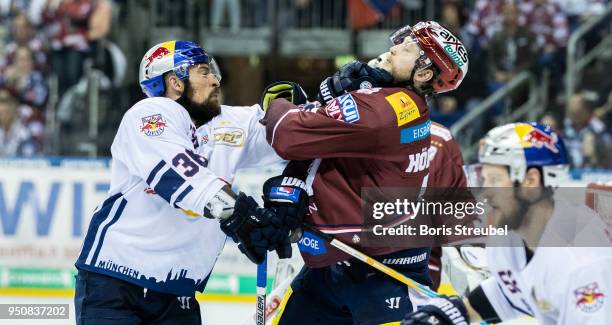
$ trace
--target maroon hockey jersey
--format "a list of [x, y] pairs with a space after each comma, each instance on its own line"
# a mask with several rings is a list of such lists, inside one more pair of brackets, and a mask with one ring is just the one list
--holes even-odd
[[[317, 159], [310, 165], [307, 183], [312, 185], [313, 193], [307, 222], [372, 256], [390, 253], [399, 249], [362, 247], [353, 238], [364, 227], [361, 212], [361, 190], [365, 187], [401, 187], [420, 188], [425, 186], [429, 163], [428, 159], [421, 159], [430, 146], [430, 126], [429, 111], [423, 98], [407, 88], [374, 88], [355, 91], [331, 100], [325, 107], [321, 107], [315, 112], [304, 111], [284, 99], [275, 100], [271, 104], [263, 121], [266, 126], [267, 140], [281, 157], [288, 160], [302, 160]], [[350, 257], [328, 245], [326, 254], [316, 255], [302, 254], [306, 264], [311, 267], [323, 267]]]
[[[428, 183], [428, 187], [447, 188], [463, 188], [467, 187], [467, 180], [463, 168], [464, 162], [458, 144], [454, 139], [449, 129], [437, 123], [432, 122], [431, 129], [431, 143], [429, 155], [430, 162]], [[429, 271], [433, 284], [432, 289], [437, 290], [441, 280], [441, 261], [442, 251], [441, 247], [433, 247], [431, 253], [429, 261]]]

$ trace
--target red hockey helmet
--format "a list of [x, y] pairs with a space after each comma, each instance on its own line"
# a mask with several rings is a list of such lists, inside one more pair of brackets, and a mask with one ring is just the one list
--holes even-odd
[[468, 71], [468, 56], [467, 51], [459, 39], [446, 29], [436, 22], [430, 21], [420, 22], [413, 26], [406, 26], [393, 33], [390, 38], [394, 45], [402, 44], [406, 37], [410, 37], [417, 42], [427, 57], [437, 66], [440, 71], [438, 78], [433, 82], [433, 89], [435, 93], [442, 93], [456, 89], [460, 84]]

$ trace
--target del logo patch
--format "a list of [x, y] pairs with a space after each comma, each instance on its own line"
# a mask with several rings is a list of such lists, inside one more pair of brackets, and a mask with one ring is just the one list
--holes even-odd
[[580, 287], [574, 290], [574, 294], [576, 299], [576, 306], [584, 312], [591, 313], [598, 311], [603, 305], [605, 296], [599, 288], [597, 283], [594, 282], [582, 287]]
[[217, 145], [233, 146], [237, 147], [242, 146], [244, 142], [244, 130], [240, 128], [234, 127], [218, 127], [213, 130], [215, 143]]
[[415, 120], [420, 117], [420, 113], [418, 108], [416, 104], [409, 95], [402, 91], [400, 91], [385, 97], [385, 98], [389, 103], [392, 107], [396, 115], [397, 119], [398, 127]]
[[147, 116], [142, 118], [142, 123], [141, 132], [144, 132], [148, 136], [157, 136], [161, 135], [164, 131], [166, 126], [167, 126], [167, 122], [163, 118], [161, 114], [153, 114], [155, 115]]
[[355, 101], [351, 94], [346, 94], [330, 101], [325, 108], [326, 114], [330, 117], [348, 123], [353, 123], [359, 121], [360, 118], [356, 102]]

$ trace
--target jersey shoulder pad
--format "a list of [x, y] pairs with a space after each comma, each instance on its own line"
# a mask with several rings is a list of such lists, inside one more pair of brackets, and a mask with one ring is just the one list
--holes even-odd
[[432, 136], [436, 136], [440, 138], [444, 141], [447, 142], [452, 140], [453, 138], [452, 134], [450, 130], [444, 126], [438, 123], [434, 122], [432, 122], [430, 131]]
[[188, 113], [184, 107], [183, 107], [175, 101], [169, 98], [165, 97], [154, 97], [150, 98], [146, 98], [138, 102], [131, 107], [127, 112], [137, 116], [141, 113], [153, 112], [157, 112], [168, 115], [168, 117], [172, 116], [185, 117], [183, 116], [189, 117]]
[[364, 102], [368, 106], [376, 109], [382, 117], [388, 117], [383, 120], [388, 120], [389, 123], [394, 123], [396, 126], [401, 128], [415, 123], [419, 123], [423, 116], [427, 114], [427, 106], [423, 99], [416, 93], [406, 88], [398, 87], [391, 87], [387, 88], [379, 88], [375, 91], [376, 87], [368, 91], [361, 90], [354, 92], [358, 103]]
[[192, 124], [188, 113], [181, 105], [170, 99], [165, 97], [155, 97], [144, 99], [138, 102], [131, 107], [125, 115], [124, 120], [131, 121], [130, 124], [137, 123], [140, 132], [148, 136], [158, 136], [162, 134], [167, 127], [177, 128], [177, 131], [182, 129], [189, 130]]
[[263, 117], [264, 113], [258, 104], [250, 106], [233, 106], [221, 105], [221, 114], [214, 119], [216, 120], [230, 120], [238, 124], [243, 124], [247, 123], [253, 116], [260, 115]]

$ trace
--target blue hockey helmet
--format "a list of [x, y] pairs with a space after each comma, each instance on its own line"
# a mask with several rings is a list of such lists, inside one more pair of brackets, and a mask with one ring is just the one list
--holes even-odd
[[157, 44], [147, 51], [140, 64], [139, 73], [139, 83], [144, 93], [149, 97], [163, 96], [165, 93], [165, 87], [163, 77], [165, 73], [172, 71], [177, 75], [179, 79], [184, 80], [189, 77], [189, 66], [201, 63], [208, 65], [211, 73], [220, 81], [221, 77], [220, 71], [213, 57], [208, 54], [202, 47], [193, 42], [181, 40], [175, 40]]

